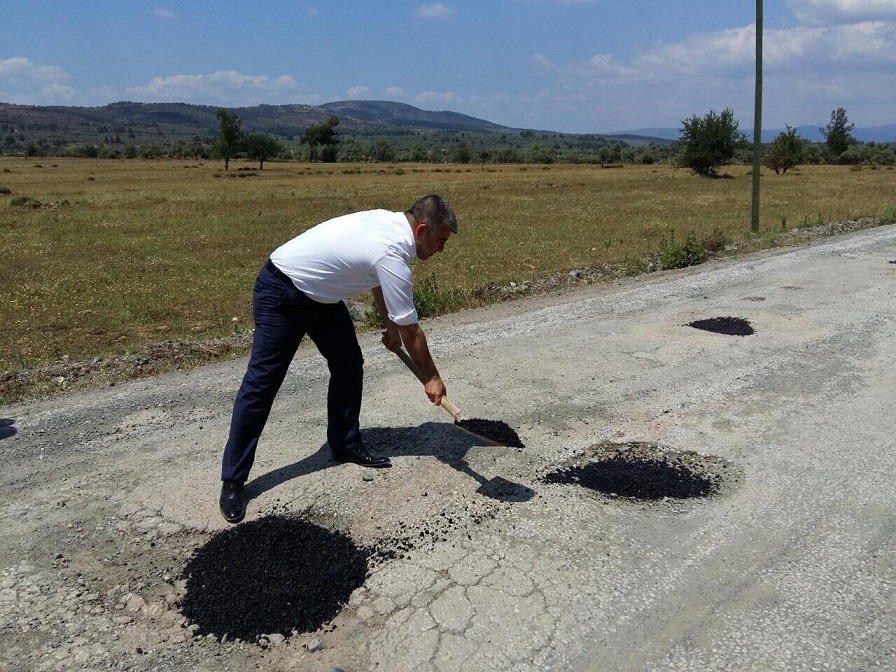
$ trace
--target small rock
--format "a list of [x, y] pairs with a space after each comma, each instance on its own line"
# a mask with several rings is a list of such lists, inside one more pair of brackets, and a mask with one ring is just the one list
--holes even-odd
[[321, 647], [321, 643], [319, 639], [315, 638], [310, 641], [306, 644], [306, 647], [309, 652], [313, 652], [319, 650]]
[[265, 636], [268, 641], [272, 647], [280, 646], [285, 640], [285, 636], [280, 633], [273, 633]]
[[128, 595], [125, 604], [125, 610], [133, 612], [139, 611], [146, 606], [146, 602], [141, 596], [131, 593], [133, 594]]

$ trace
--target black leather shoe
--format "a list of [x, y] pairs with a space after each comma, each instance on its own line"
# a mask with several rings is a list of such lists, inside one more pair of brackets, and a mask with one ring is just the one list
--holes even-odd
[[392, 466], [390, 459], [386, 456], [376, 456], [371, 454], [363, 443], [352, 447], [332, 450], [333, 459], [339, 462], [351, 462], [362, 466], [380, 468]]
[[220, 510], [223, 517], [230, 523], [238, 523], [244, 518], [246, 511], [246, 506], [247, 502], [244, 487], [244, 483], [235, 481], [223, 481], [219, 501]]

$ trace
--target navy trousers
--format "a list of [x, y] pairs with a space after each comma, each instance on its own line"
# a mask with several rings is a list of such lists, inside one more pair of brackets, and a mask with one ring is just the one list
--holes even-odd
[[351, 318], [344, 303], [325, 304], [314, 301], [297, 289], [289, 279], [269, 259], [256, 278], [253, 295], [254, 339], [248, 367], [235, 400], [229, 436], [222, 460], [222, 480], [246, 481], [253, 463], [259, 438], [267, 421], [273, 402], [302, 339], [307, 334], [327, 361], [330, 375], [327, 399], [327, 440], [331, 449], [352, 448], [360, 442], [359, 418], [363, 383], [363, 358]]

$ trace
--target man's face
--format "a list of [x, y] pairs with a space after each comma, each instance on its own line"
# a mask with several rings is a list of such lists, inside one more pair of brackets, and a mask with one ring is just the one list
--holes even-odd
[[437, 231], [420, 225], [417, 230], [416, 241], [418, 258], [424, 260], [443, 250], [452, 233], [447, 227]]

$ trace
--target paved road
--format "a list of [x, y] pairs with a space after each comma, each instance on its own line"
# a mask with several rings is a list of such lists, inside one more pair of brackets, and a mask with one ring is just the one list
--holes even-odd
[[[226, 527], [216, 512], [218, 462], [234, 391], [245, 361], [0, 410], [3, 509], [0, 513], [0, 666], [4, 669], [180, 669], [439, 670], [757, 670], [896, 670], [896, 282], [896, 227], [886, 227], [806, 246], [473, 311], [430, 322], [426, 328], [453, 400], [467, 415], [507, 421], [527, 444], [523, 450], [485, 445], [451, 426], [448, 414], [428, 404], [413, 376], [370, 335], [361, 339], [367, 361], [364, 425], [368, 442], [393, 456], [393, 469], [373, 472], [329, 462], [323, 443], [325, 372], [315, 352], [302, 349], [275, 408], [253, 471], [249, 523], [272, 513], [300, 513], [363, 544], [401, 552], [377, 564], [331, 626], [269, 646], [191, 637], [176, 606], [186, 587], [174, 575], [211, 536]], [[648, 447], [720, 477], [720, 494], [696, 499], [651, 501], [609, 496], [585, 487], [544, 481], [546, 475], [564, 466], [590, 464], [605, 457], [608, 445]], [[722, 316], [748, 319], [756, 334], [730, 337], [685, 326], [695, 320]], [[322, 647], [312, 653], [304, 645], [315, 637]]]

